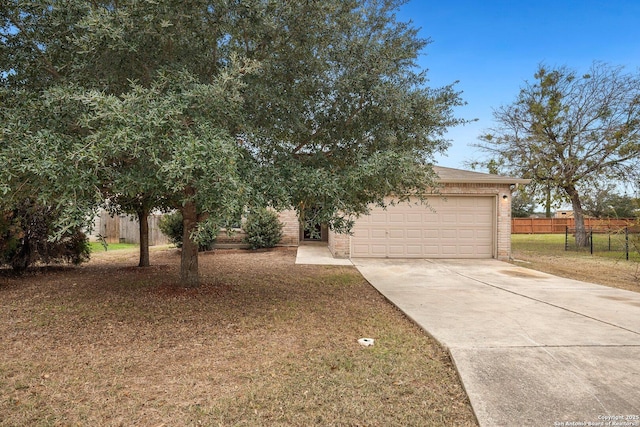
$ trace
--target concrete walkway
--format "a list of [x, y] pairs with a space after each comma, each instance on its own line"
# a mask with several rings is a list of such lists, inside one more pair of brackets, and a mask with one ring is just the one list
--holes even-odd
[[328, 248], [326, 242], [306, 242], [298, 246], [295, 264], [325, 265], [345, 265], [352, 266], [353, 264], [351, 260], [334, 258]]
[[557, 277], [494, 260], [414, 260], [354, 259], [354, 264], [365, 278], [387, 298], [449, 350], [481, 426], [569, 426], [614, 425], [640, 426], [640, 294]]

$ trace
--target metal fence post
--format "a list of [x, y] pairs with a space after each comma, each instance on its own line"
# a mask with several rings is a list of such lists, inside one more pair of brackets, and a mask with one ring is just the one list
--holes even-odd
[[568, 251], [568, 240], [569, 228], [567, 225], [565, 228], [565, 251]]
[[626, 259], [628, 262], [629, 258], [629, 236], [628, 227], [625, 227], [625, 245]]
[[593, 228], [591, 228], [590, 231], [590, 237], [589, 235], [590, 243], [590, 252], [592, 256], [593, 254]]

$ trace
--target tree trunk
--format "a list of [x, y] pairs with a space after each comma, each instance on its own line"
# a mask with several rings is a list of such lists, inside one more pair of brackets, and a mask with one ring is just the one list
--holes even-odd
[[197, 210], [195, 200], [188, 200], [181, 210], [183, 219], [183, 239], [182, 244], [181, 267], [180, 284], [185, 287], [196, 287], [199, 285], [198, 270], [198, 244], [192, 241], [191, 236], [192, 232], [196, 229], [198, 222]]
[[571, 199], [575, 224], [575, 236], [576, 246], [579, 248], [583, 248], [589, 246], [589, 241], [584, 220], [584, 214], [578, 191], [574, 186], [569, 186], [566, 190]]
[[552, 217], [551, 212], [551, 188], [548, 181], [547, 182], [546, 193], [545, 198], [546, 196], [545, 205], [545, 216], [546, 218], [550, 218]]
[[150, 266], [149, 247], [149, 238], [148, 215], [149, 213], [147, 208], [142, 208], [137, 212], [139, 224], [139, 238], [140, 244], [139, 255], [139, 267], [146, 267]]

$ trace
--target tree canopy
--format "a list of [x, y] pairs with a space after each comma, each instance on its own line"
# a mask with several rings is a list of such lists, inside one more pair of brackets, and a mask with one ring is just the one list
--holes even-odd
[[493, 161], [506, 171], [532, 179], [528, 190], [540, 194], [543, 201], [555, 196], [571, 202], [576, 220], [576, 238], [578, 246], [587, 244], [583, 218], [582, 194], [587, 187], [602, 179], [629, 181], [637, 175], [640, 156], [640, 80], [637, 75], [628, 73], [622, 68], [594, 62], [588, 73], [581, 75], [576, 71], [565, 67], [551, 68], [541, 65], [535, 74], [535, 82], [525, 84], [513, 103], [494, 110], [494, 118], [497, 126], [481, 137], [480, 147], [488, 153]]
[[13, 0], [0, 5], [0, 83], [3, 101], [12, 106], [3, 114], [0, 153], [10, 166], [0, 174], [3, 192], [17, 196], [26, 181], [44, 204], [58, 203], [67, 213], [58, 225], [66, 227], [86, 219], [88, 209], [105, 199], [128, 213], [160, 208], [181, 209], [184, 225], [182, 283], [197, 285], [197, 236], [213, 232], [245, 207], [295, 208], [303, 218], [311, 212], [336, 230], [347, 231], [354, 216], [366, 213], [371, 202], [381, 204], [391, 192], [402, 198], [433, 186], [433, 172], [429, 166], [434, 154], [448, 148], [443, 135], [447, 128], [464, 122], [453, 115], [453, 108], [463, 102], [453, 87], [428, 88], [425, 72], [416, 68], [416, 58], [430, 41], [421, 39], [410, 23], [399, 22], [394, 15], [402, 0], [328, 0], [323, 2], [258, 0], [252, 1], [93, 1]]
[[609, 182], [596, 182], [584, 191], [584, 210], [587, 215], [597, 218], [636, 218], [640, 212], [640, 199], [619, 193], [620, 189], [613, 183]]

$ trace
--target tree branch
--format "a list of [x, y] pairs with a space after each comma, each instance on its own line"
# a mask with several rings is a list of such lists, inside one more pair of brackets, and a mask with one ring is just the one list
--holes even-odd
[[44, 67], [43, 68], [57, 80], [58, 80], [62, 77], [59, 73], [54, 66], [46, 56], [44, 52], [40, 49], [37, 43], [29, 34], [22, 25], [11, 16], [8, 16], [9, 21], [23, 34], [27, 41], [39, 55], [44, 63]]

